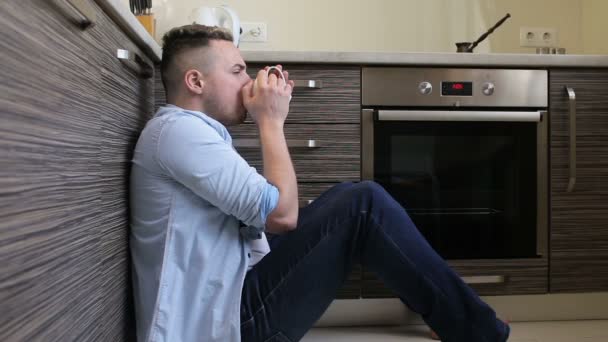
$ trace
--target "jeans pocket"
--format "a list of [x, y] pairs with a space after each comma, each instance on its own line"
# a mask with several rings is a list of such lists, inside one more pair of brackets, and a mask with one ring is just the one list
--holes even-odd
[[263, 342], [292, 342], [290, 339], [285, 336], [282, 332], [279, 332], [277, 333], [266, 340]]

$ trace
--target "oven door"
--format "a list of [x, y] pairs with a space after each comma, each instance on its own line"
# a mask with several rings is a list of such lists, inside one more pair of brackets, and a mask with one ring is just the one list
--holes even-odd
[[362, 121], [363, 133], [362, 178], [374, 180], [380, 184], [404, 207], [420, 231], [439, 254], [446, 259], [531, 258], [540, 256], [546, 251], [547, 187], [547, 126], [540, 111], [482, 111], [364, 110]]

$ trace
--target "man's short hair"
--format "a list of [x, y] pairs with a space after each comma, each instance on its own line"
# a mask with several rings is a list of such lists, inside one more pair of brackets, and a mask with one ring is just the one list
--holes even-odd
[[218, 27], [212, 27], [196, 24], [186, 25], [180, 27], [176, 27], [165, 33], [162, 39], [163, 45], [161, 65], [161, 78], [166, 92], [168, 92], [170, 66], [175, 61], [175, 57], [180, 54], [189, 50], [208, 46], [211, 40], [224, 40], [232, 42], [233, 38], [230, 32]]

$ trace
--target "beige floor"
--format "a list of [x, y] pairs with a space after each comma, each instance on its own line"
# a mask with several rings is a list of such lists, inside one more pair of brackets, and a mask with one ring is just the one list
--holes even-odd
[[[608, 342], [608, 320], [583, 320], [581, 321], [557, 321], [535, 322], [511, 322], [511, 336], [508, 342]], [[433, 342], [428, 336], [428, 328], [423, 325], [411, 325], [399, 327], [325, 327], [314, 328], [303, 338], [301, 342], [423, 342]]]

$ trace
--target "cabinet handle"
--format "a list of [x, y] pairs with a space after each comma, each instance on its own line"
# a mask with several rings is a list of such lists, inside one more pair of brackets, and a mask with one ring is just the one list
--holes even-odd
[[[313, 149], [322, 147], [321, 141], [313, 140], [287, 140], [287, 147], [304, 148]], [[237, 148], [257, 148], [262, 147], [258, 139], [233, 139], [233, 146]]]
[[126, 65], [144, 78], [148, 78], [152, 77], [153, 73], [153, 68], [147, 63], [136, 53], [132, 53], [128, 50], [121, 49], [117, 49], [116, 55], [118, 59]]
[[77, 12], [80, 17], [77, 21], [77, 23], [83, 30], [93, 26], [95, 24], [96, 14], [94, 9], [88, 2], [88, 0], [64, 0], [64, 2], [68, 4], [74, 12]]
[[503, 275], [481, 275], [479, 276], [465, 276], [461, 277], [464, 282], [470, 284], [496, 284], [505, 283], [506, 277]]
[[567, 192], [572, 192], [574, 189], [576, 181], [576, 116], [576, 95], [574, 89], [570, 87], [565, 87], [569, 97], [569, 179], [567, 188]]
[[299, 203], [299, 207], [302, 208], [312, 203], [315, 200], [309, 199], [307, 200], [300, 200]]
[[322, 81], [320, 80], [294, 80], [294, 88], [298, 88], [317, 89], [321, 89], [322, 87]]

